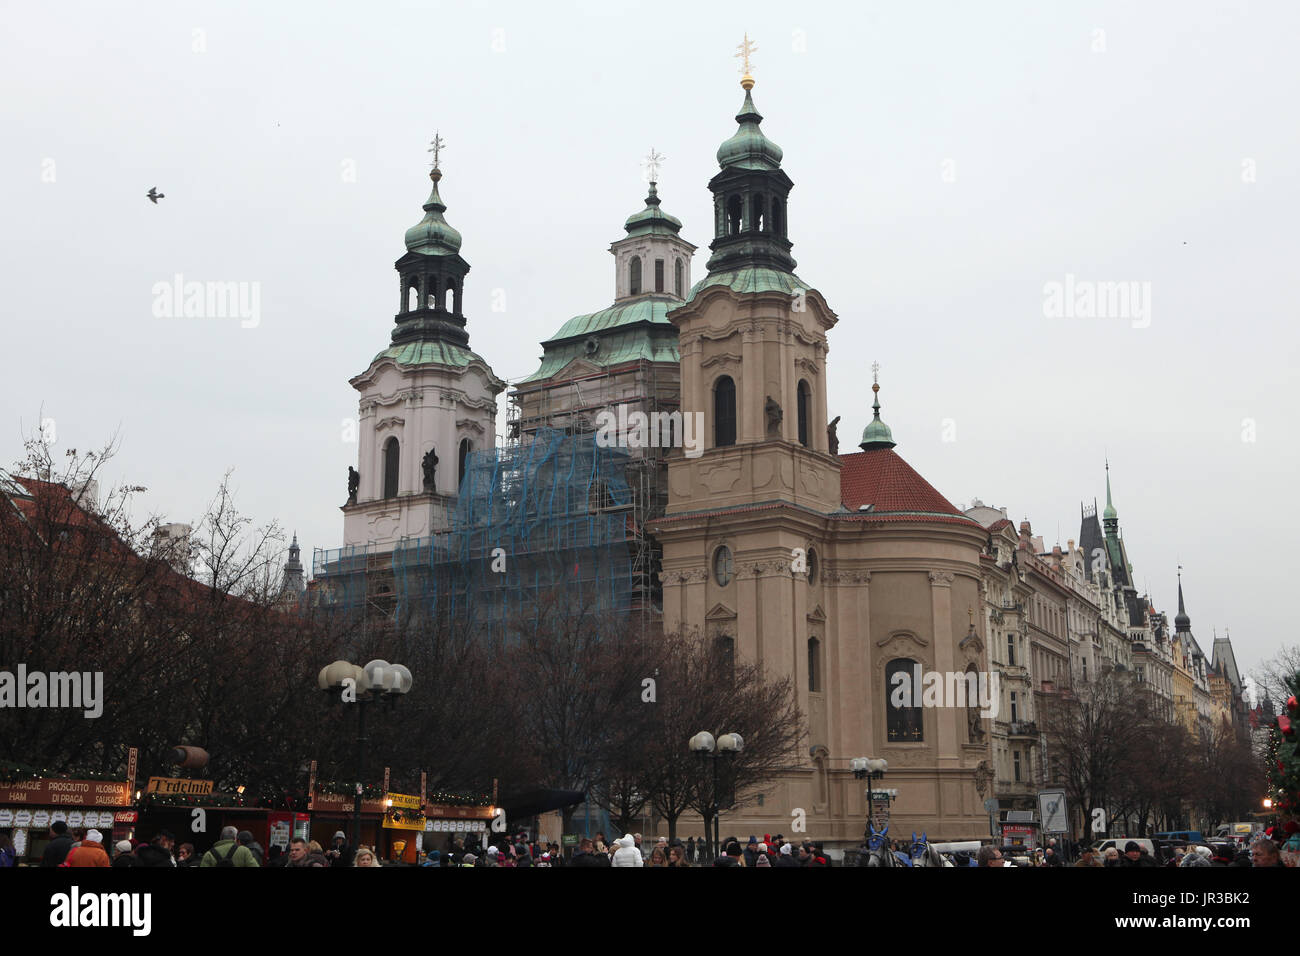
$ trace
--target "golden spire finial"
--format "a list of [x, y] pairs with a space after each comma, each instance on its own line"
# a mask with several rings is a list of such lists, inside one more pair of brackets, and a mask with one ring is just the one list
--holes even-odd
[[742, 44], [738, 45], [736, 57], [742, 58], [742, 75], [741, 85], [747, 91], [751, 90], [754, 85], [754, 80], [750, 71], [750, 55], [757, 51], [757, 47], [749, 39], [746, 31]]

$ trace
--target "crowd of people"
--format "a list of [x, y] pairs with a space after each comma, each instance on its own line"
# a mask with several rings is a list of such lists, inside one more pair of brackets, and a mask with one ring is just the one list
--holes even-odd
[[[522, 832], [483, 847], [449, 835], [442, 849], [429, 848], [415, 865], [426, 867], [734, 867], [825, 867], [833, 865], [821, 842], [805, 840], [795, 844], [780, 834], [751, 835], [743, 846], [738, 838], [728, 837], [715, 857], [704, 838], [643, 840], [642, 834], [629, 834], [607, 842], [604, 833], [581, 839], [571, 856], [566, 857], [557, 843], [531, 839]], [[397, 864], [383, 861], [372, 846], [350, 847], [343, 831], [336, 832], [327, 850], [316, 841], [294, 836], [286, 850], [275, 844], [267, 852], [249, 831], [225, 826], [217, 842], [201, 856], [190, 842], [177, 845], [173, 833], [161, 829], [148, 842], [118, 841], [109, 848], [100, 830], [70, 831], [63, 821], [52, 823], [40, 866], [47, 867], [378, 867]], [[1058, 846], [1054, 839], [1040, 848], [982, 846], [973, 854], [962, 852], [943, 854], [947, 863], [960, 867], [1047, 866], [1142, 868], [1169, 866], [1285, 867], [1277, 844], [1263, 834], [1248, 845], [1225, 842], [1174, 847], [1163, 862], [1152, 857], [1145, 845], [1134, 840], [1099, 852], [1090, 845]], [[0, 835], [0, 867], [14, 865], [14, 853], [7, 837]], [[901, 859], [909, 848], [896, 843], [890, 847]], [[846, 866], [858, 862], [852, 852], [845, 854]], [[1071, 864], [1066, 856], [1078, 856]]]

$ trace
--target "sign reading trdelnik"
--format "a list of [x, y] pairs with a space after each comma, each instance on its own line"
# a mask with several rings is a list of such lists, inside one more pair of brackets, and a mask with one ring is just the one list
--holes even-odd
[[124, 781], [69, 780], [48, 778], [38, 778], [30, 780], [0, 784], [0, 805], [11, 804], [25, 804], [35, 806], [71, 805], [76, 806], [126, 806], [131, 804], [131, 794], [128, 783]]
[[149, 777], [145, 791], [151, 793], [197, 795], [210, 795], [213, 790], [213, 780], [177, 778]]

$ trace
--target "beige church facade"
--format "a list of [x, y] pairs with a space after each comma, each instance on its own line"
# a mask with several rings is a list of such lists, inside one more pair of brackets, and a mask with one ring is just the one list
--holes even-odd
[[[871, 786], [898, 791], [891, 811], [891, 837], [926, 831], [932, 840], [988, 837], [989, 721], [967, 706], [890, 707], [894, 674], [988, 672], [988, 657], [982, 633], [980, 556], [989, 536], [902, 460], [876, 406], [858, 452], [839, 455], [836, 425], [827, 426], [827, 336], [838, 320], [822, 295], [797, 278], [786, 228], [786, 202], [792, 183], [780, 168], [781, 150], [761, 133], [747, 75], [738, 132], [718, 149], [720, 171], [709, 184], [715, 196], [715, 235], [707, 274], [668, 318], [679, 331], [682, 412], [703, 412], [707, 436], [701, 456], [670, 458], [667, 514], [652, 527], [662, 546], [663, 619], [666, 630], [683, 628], [734, 649], [736, 657], [760, 664], [768, 675], [793, 679], [808, 734], [786, 771], [765, 794], [723, 814], [723, 834], [794, 834], [802, 812], [808, 837], [846, 846], [860, 843], [867, 814], [865, 786], [848, 768], [854, 757], [885, 758], [889, 771]], [[683, 833], [699, 826], [683, 819]]]

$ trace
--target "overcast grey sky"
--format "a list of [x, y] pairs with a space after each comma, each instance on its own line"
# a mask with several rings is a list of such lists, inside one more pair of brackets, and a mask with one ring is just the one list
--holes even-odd
[[[144, 506], [172, 521], [196, 519], [231, 466], [244, 511], [298, 530], [304, 550], [341, 545], [347, 466], [357, 458], [340, 425], [357, 413], [350, 379], [387, 345], [398, 298], [394, 262], [428, 192], [426, 145], [437, 127], [447, 141], [441, 194], [463, 239], [470, 343], [508, 381], [533, 372], [544, 340], [569, 318], [613, 301], [611, 242], [644, 196], [641, 161], [652, 146], [668, 157], [660, 176], [663, 208], [682, 220], [701, 278], [711, 237], [709, 180], [742, 98], [734, 50], [746, 29], [756, 43], [754, 100], [794, 182], [788, 221], [799, 272], [840, 315], [831, 337], [829, 410], [849, 451], [870, 416], [869, 363], [880, 361], [883, 411], [903, 456], [954, 503], [1004, 505], [1050, 544], [1078, 536], [1080, 501], [1104, 500], [1104, 455], [1137, 579], [1172, 616], [1179, 561], [1194, 630], [1208, 653], [1213, 628], [1229, 628], [1243, 669], [1294, 640], [1284, 558], [1296, 534], [1297, 199], [1300, 7], [1289, 3], [590, 3], [4, 3], [0, 37], [5, 373], [2, 460], [15, 460], [42, 410], [57, 423], [57, 447], [91, 447], [120, 427], [123, 446], [107, 477], [148, 485]], [[259, 283], [260, 320], [155, 317], [153, 287], [174, 277]], [[1049, 318], [1044, 285], [1077, 281], [1150, 283], [1147, 317]], [[492, 312], [493, 290], [504, 292], [505, 312]], [[155, 206], [143, 194], [154, 185], [167, 197]]]

